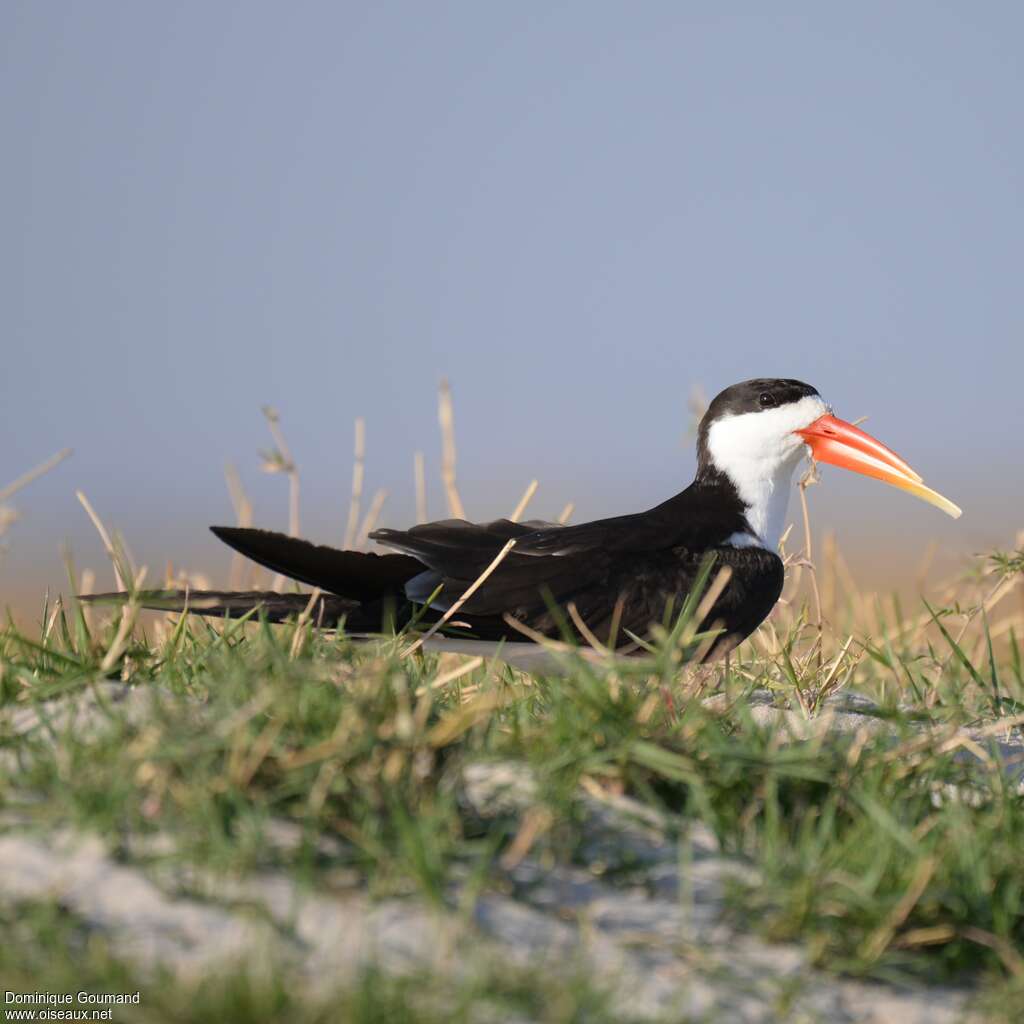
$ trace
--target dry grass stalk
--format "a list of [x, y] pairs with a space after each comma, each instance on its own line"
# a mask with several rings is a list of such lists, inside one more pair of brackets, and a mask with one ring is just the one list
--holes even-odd
[[511, 870], [518, 865], [529, 852], [536, 841], [550, 828], [554, 821], [552, 813], [547, 807], [537, 806], [527, 810], [523, 816], [518, 831], [500, 861], [501, 867], [506, 871]]
[[371, 501], [370, 506], [359, 530], [354, 544], [346, 544], [346, 547], [353, 547], [363, 551], [368, 545], [368, 534], [374, 529], [388, 495], [387, 489], [377, 489]]
[[245, 744], [246, 734], [240, 729], [228, 757], [227, 774], [232, 783], [243, 788], [249, 784], [260, 766], [266, 758], [286, 722], [285, 716], [272, 716], [256, 738], [247, 749]]
[[72, 454], [73, 450], [69, 448], [65, 448], [56, 453], [0, 490], [0, 503], [4, 502], [27, 485], [50, 471]]
[[[820, 689], [820, 699], [825, 699], [833, 693], [832, 688], [838, 677], [839, 669], [854, 640], [852, 633], [847, 639], [836, 656], [832, 665], [821, 684]], [[863, 656], [863, 652], [859, 652], [854, 661], [855, 666]]]
[[893, 944], [894, 948], [910, 948], [929, 945], [944, 945], [956, 937], [956, 929], [946, 924], [913, 929], [902, 934]]
[[575, 602], [568, 602], [567, 609], [570, 617], [575, 626], [591, 648], [601, 656], [606, 656], [611, 653], [608, 647], [602, 643], [585, 622], [579, 612]]
[[18, 518], [17, 512], [11, 506], [0, 506], [0, 536], [2, 536], [7, 530]]
[[530, 502], [534, 496], [538, 488], [538, 480], [534, 479], [529, 484], [509, 518], [513, 522], [518, 522]]
[[837, 551], [836, 537], [834, 530], [829, 530], [824, 533], [822, 543], [822, 577], [821, 582], [823, 613], [825, 619], [834, 629], [838, 618], [837, 591], [838, 576], [836, 563]]
[[280, 427], [280, 417], [276, 410], [269, 406], [264, 406], [262, 410], [277, 448], [264, 455], [263, 471], [270, 473], [285, 473], [289, 480], [289, 522], [288, 531], [290, 536], [297, 537], [300, 532], [299, 507], [299, 477], [297, 468]]
[[612, 650], [616, 649], [618, 634], [624, 612], [625, 602], [624, 596], [620, 595], [614, 604], [608, 632], [608, 647]]
[[[95, 573], [90, 569], [84, 569], [81, 575], [77, 594], [89, 594], [93, 592], [95, 587]], [[80, 602], [79, 605], [88, 627], [91, 631], [93, 627], [92, 606], [87, 602]]]
[[[691, 663], [701, 668], [708, 668], [702, 663], [719, 637], [714, 631], [721, 629], [724, 624], [720, 621], [713, 621], [708, 631], [711, 635], [707, 636], [697, 647], [691, 659]], [[704, 674], [699, 680], [698, 695], [711, 683], [711, 675]], [[728, 660], [728, 649], [724, 655]]]
[[361, 417], [357, 417], [355, 421], [354, 434], [354, 459], [350, 502], [347, 526], [343, 545], [345, 549], [351, 549], [357, 540], [360, 511], [360, 505], [364, 482], [365, 466], [365, 420]]
[[889, 945], [896, 931], [905, 921], [922, 896], [938, 865], [933, 857], [925, 857], [919, 864], [907, 889], [890, 913], [886, 921], [868, 937], [862, 948], [862, 955], [872, 961], [878, 958]]
[[698, 433], [700, 422], [707, 411], [709, 405], [709, 401], [702, 387], [696, 385], [691, 389], [687, 404], [690, 420], [687, 433], [689, 437], [696, 437]]
[[416, 511], [416, 519], [418, 524], [427, 523], [427, 505], [424, 454], [418, 450], [414, 455], [414, 476]]
[[506, 543], [498, 554], [480, 575], [429, 630], [415, 641], [401, 656], [406, 657], [418, 649], [455, 615], [465, 603], [497, 568], [516, 544], [514, 537]]
[[539, 646], [546, 650], [558, 653], [569, 654], [576, 652], [585, 657], [590, 658], [590, 651], [581, 649], [573, 645], [560, 640], [553, 639], [521, 622], [506, 612], [502, 617], [504, 622], [511, 628], [525, 636]]
[[574, 650], [573, 646], [563, 641], [555, 640], [517, 620], [506, 611], [502, 617], [506, 624], [532, 641], [553, 651], [568, 652]]
[[804, 557], [808, 568], [815, 605], [815, 622], [817, 638], [817, 666], [819, 673], [822, 667], [823, 649], [823, 626], [822, 603], [818, 584], [816, 568], [813, 560], [812, 537], [808, 504], [806, 494], [807, 488], [818, 482], [817, 469], [816, 464], [812, 461], [809, 470], [800, 481], [798, 486], [804, 523]]
[[485, 659], [481, 656], [474, 656], [467, 661], [440, 675], [428, 684], [420, 686], [415, 692], [415, 696], [421, 696], [429, 691], [439, 689], [472, 672], [483, 665]]
[[290, 659], [295, 660], [301, 652], [304, 645], [305, 629], [310, 620], [314, 608], [317, 604], [322, 594], [321, 588], [316, 587], [311, 592], [307, 604], [296, 620], [290, 652]]
[[961, 929], [961, 935], [969, 940], [992, 949], [999, 957], [1006, 969], [1017, 978], [1024, 976], [1024, 960], [1011, 943], [1002, 937], [976, 927], [970, 926]]
[[454, 518], [465, 519], [465, 512], [456, 485], [456, 452], [453, 409], [450, 387], [446, 377], [440, 381], [438, 414], [442, 438], [442, 478], [444, 483], [449, 513]]
[[[297, 468], [280, 428], [279, 415], [275, 409], [269, 406], [263, 406], [262, 411], [267, 420], [272, 436], [277, 447], [270, 452], [263, 452], [263, 471], [269, 473], [285, 473], [289, 481], [289, 521], [288, 530], [289, 536], [298, 537], [300, 532], [299, 507], [299, 477]], [[274, 592], [279, 592], [283, 589], [286, 579], [283, 575], [278, 574], [274, 577], [271, 588]]]
[[431, 729], [427, 737], [428, 742], [435, 747], [447, 746], [479, 723], [487, 720], [502, 703], [503, 697], [500, 693], [492, 691], [479, 694], [469, 701], [462, 704], [444, 717]]
[[243, 487], [239, 473], [233, 463], [227, 462], [225, 466], [225, 479], [235, 515], [237, 525], [244, 528], [251, 527], [253, 507], [251, 502]]
[[723, 566], [718, 572], [699, 603], [694, 615], [684, 628], [680, 637], [679, 646], [684, 649], [689, 646], [697, 632], [700, 625], [709, 614], [731, 579], [734, 570], [729, 566]]
[[56, 599], [52, 610], [49, 616], [45, 626], [42, 638], [42, 644], [47, 645], [53, 628], [58, 616], [63, 609], [63, 598], [59, 594]]
[[[252, 503], [245, 491], [239, 474], [235, 465], [229, 462], [225, 464], [225, 480], [234, 511], [237, 527], [248, 528], [252, 526], [253, 512]], [[229, 580], [231, 589], [240, 589], [245, 574], [246, 558], [236, 551], [232, 556]], [[256, 571], [254, 567], [252, 574], [253, 583], [255, 581]]]
[[[127, 646], [140, 606], [134, 595], [122, 608], [121, 620], [116, 635], [100, 665], [100, 672], [105, 673], [110, 671], [120, 658]], [[147, 568], [143, 566], [138, 573], [133, 585], [135, 589], [140, 588], [146, 576]]]
[[[980, 619], [983, 623], [987, 615], [1017, 584], [1018, 580], [1012, 577], [998, 577], [995, 586], [991, 588], [974, 608], [965, 616], [965, 620], [955, 639], [956, 646], [962, 646], [968, 631], [972, 624]], [[936, 683], [940, 681], [948, 666], [955, 656], [955, 652], [951, 649], [937, 668]], [[986, 637], [980, 636], [978, 645], [979, 649], [986, 641]], [[977, 651], [973, 659], [977, 661]]]
[[126, 589], [126, 583], [119, 564], [120, 560], [109, 533], [83, 492], [79, 490], [76, 495], [100, 536], [102, 542], [114, 569], [116, 583], [118, 591]]

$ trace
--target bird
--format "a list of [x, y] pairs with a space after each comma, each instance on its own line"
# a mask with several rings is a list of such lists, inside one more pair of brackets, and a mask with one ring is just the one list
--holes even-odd
[[[276, 532], [251, 528], [211, 526], [218, 539], [265, 568], [320, 590], [320, 594], [208, 591], [146, 591], [133, 597], [145, 607], [225, 618], [255, 612], [274, 623], [305, 613], [321, 624], [363, 637], [412, 626], [428, 631], [437, 650], [509, 652], [576, 630], [609, 649], [635, 651], [670, 608], [678, 610], [709, 569], [722, 575], [722, 585], [696, 628], [712, 635], [702, 657], [725, 655], [751, 634], [771, 612], [783, 590], [784, 566], [779, 551], [795, 469], [807, 458], [850, 470], [900, 488], [957, 518], [962, 510], [928, 486], [904, 460], [867, 432], [835, 416], [816, 388], [793, 378], [755, 378], [727, 387], [710, 402], [697, 430], [697, 469], [687, 488], [648, 510], [574, 525], [503, 519], [480, 523], [451, 518], [400, 529], [379, 529], [368, 535], [388, 553], [340, 550]], [[91, 600], [128, 600], [131, 594], [88, 595]]]

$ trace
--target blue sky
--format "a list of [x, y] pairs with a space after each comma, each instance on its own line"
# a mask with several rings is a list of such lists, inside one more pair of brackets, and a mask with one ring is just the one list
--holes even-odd
[[156, 573], [168, 559], [222, 574], [228, 562], [204, 526], [232, 519], [222, 465], [235, 461], [255, 502], [257, 524], [282, 528], [288, 519], [284, 481], [260, 474], [257, 450], [269, 442], [259, 406], [276, 405], [303, 477], [303, 526], [317, 540], [341, 540], [346, 516], [354, 417], [367, 419], [367, 489], [388, 488], [384, 522], [400, 526], [413, 515], [412, 451], [426, 451], [432, 514], [442, 515], [435, 387], [445, 374], [454, 388], [463, 501], [474, 519], [508, 513], [532, 476], [541, 481], [531, 512], [551, 517], [570, 499], [584, 518], [644, 508], [683, 487], [693, 468], [686, 399], [753, 375], [795, 376], [815, 384], [844, 417], [870, 416], [868, 427], [966, 510], [957, 524], [894, 490], [829, 469], [813, 496], [816, 517], [856, 553], [881, 549], [901, 572], [935, 539], [952, 555], [1010, 541], [1024, 522], [1020, 463], [1024, 245], [1021, 4], [607, 3], [38, 3], [7, 0], [0, 8], [0, 406], [3, 418], [0, 485], [67, 444], [75, 457], [17, 497], [20, 514], [0, 563], [0, 596], [62, 582], [60, 546], [69, 541], [80, 563], [103, 566], [102, 550], [73, 494], [80, 487]]

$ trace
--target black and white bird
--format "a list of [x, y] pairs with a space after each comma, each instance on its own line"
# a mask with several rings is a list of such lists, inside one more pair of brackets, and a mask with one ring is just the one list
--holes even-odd
[[[540, 521], [475, 523], [447, 519], [402, 530], [380, 529], [369, 536], [395, 553], [379, 554], [333, 549], [271, 531], [212, 526], [217, 537], [258, 564], [322, 591], [311, 612], [322, 625], [341, 625], [354, 636], [402, 626], [413, 617], [427, 629], [471, 591], [436, 635], [440, 646], [463, 651], [526, 644], [529, 634], [557, 638], [568, 620], [565, 609], [602, 643], [625, 645], [664, 618], [666, 607], [680, 607], [709, 555], [732, 574], [699, 628], [722, 630], [710, 653], [724, 653], [743, 640], [766, 618], [782, 592], [784, 572], [778, 550], [795, 469], [806, 456], [893, 484], [958, 518], [962, 510], [925, 485], [913, 469], [886, 446], [852, 424], [836, 418], [814, 387], [793, 379], [754, 379], [728, 387], [713, 399], [698, 428], [696, 477], [685, 490], [647, 511], [570, 526]], [[256, 609], [270, 621], [282, 621], [306, 609], [310, 595], [263, 592], [165, 591], [137, 594], [144, 606], [216, 616], [237, 616]], [[482, 583], [470, 590], [510, 541], [514, 543]]]

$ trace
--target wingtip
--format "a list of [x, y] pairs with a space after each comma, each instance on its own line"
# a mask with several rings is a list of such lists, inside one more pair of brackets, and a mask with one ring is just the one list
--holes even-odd
[[146, 608], [153, 609], [153, 601], [164, 601], [174, 597], [180, 597], [185, 592], [162, 589], [141, 591], [134, 593], [126, 591], [94, 593], [75, 595], [79, 601], [91, 604], [124, 604], [135, 602]]

